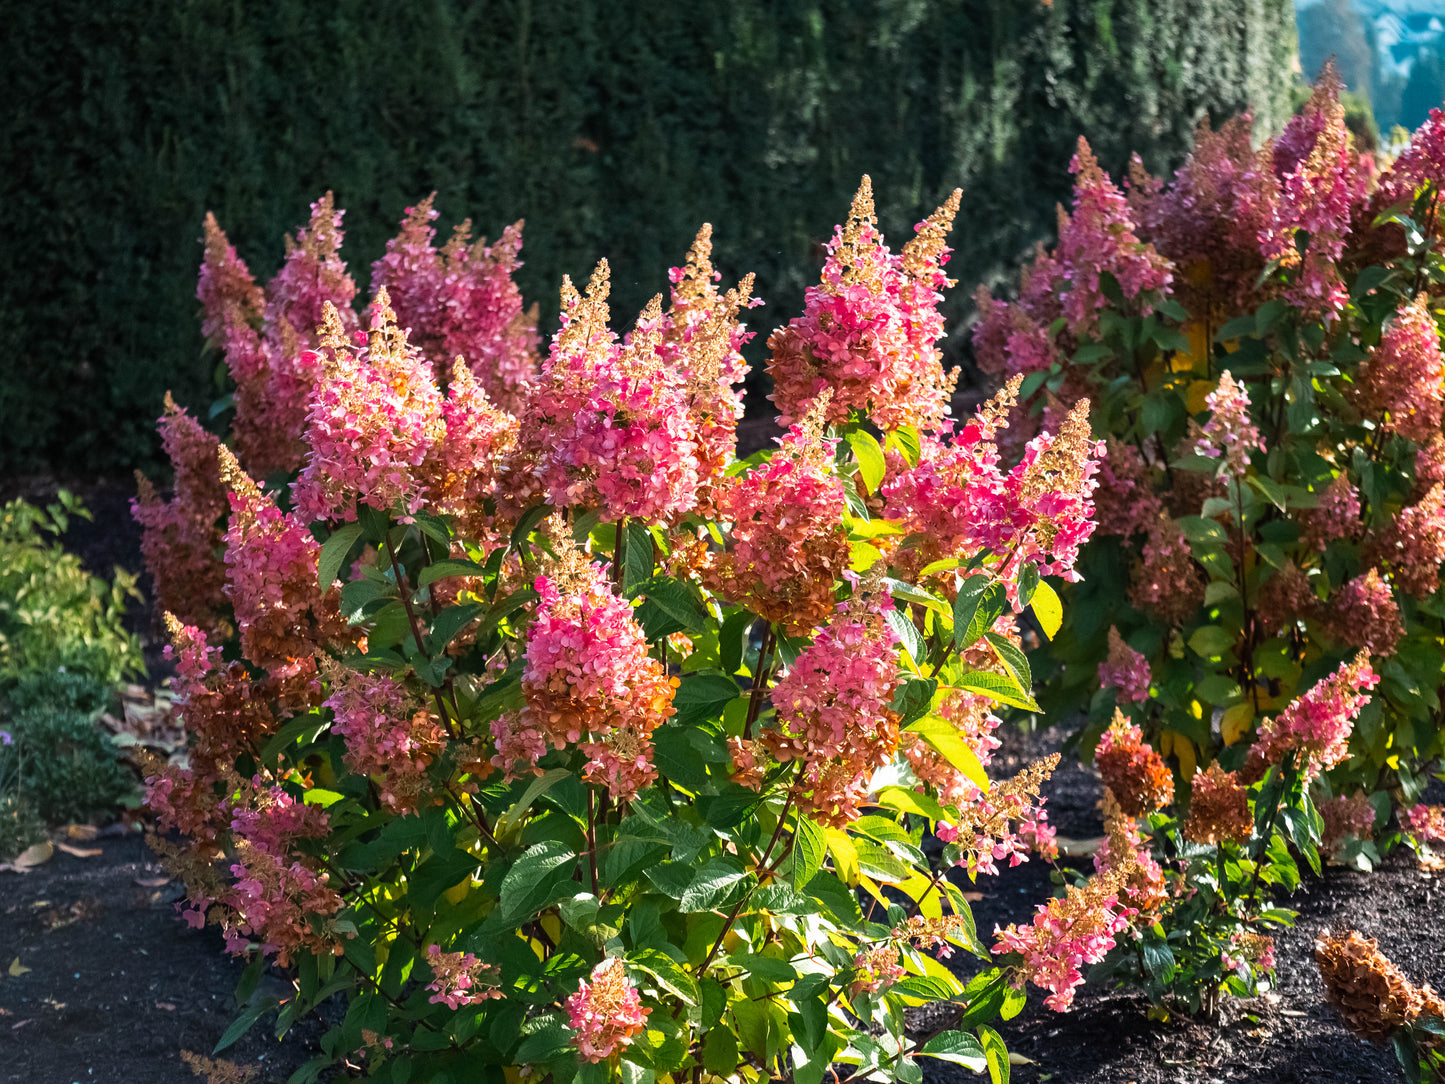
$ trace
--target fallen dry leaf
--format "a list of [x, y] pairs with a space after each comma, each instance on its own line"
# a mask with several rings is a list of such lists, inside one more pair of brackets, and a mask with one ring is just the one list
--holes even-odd
[[71, 824], [66, 826], [66, 834], [71, 839], [82, 841], [89, 841], [95, 839], [98, 834], [97, 826], [86, 824]]
[[1104, 841], [1104, 837], [1082, 840], [1077, 840], [1057, 835], [1055, 841], [1061, 854], [1070, 857], [1084, 857], [1093, 855]]
[[56, 847], [63, 852], [78, 858], [87, 858], [101, 855], [103, 852], [102, 848], [80, 848], [62, 841], [56, 844]]
[[8, 973], [11, 977], [19, 977], [24, 974], [30, 972], [32, 969], [21, 964], [18, 955], [9, 966]]
[[984, 898], [984, 893], [976, 891], [964, 891], [961, 894], [964, 899], [970, 902], [981, 902]]
[[1037, 1063], [1026, 1056], [1016, 1052], [1009, 1052], [1008, 1059], [1010, 1065], [1032, 1065]]
[[54, 848], [51, 841], [47, 840], [29, 847], [11, 862], [7, 863], [0, 863], [0, 871], [5, 871], [25, 873], [49, 860], [53, 856]]
[[170, 883], [170, 878], [166, 876], [157, 876], [153, 877], [139, 877], [135, 878], [133, 883], [138, 886], [149, 888], [158, 888]]
[[171, 1003], [157, 1001], [154, 1006], [158, 1009], [168, 1011], [176, 1011], [176, 1005]]
[[11, 1026], [11, 1030], [16, 1030], [27, 1025], [32, 1022], [32, 1019], [25, 1019], [17, 1022]]

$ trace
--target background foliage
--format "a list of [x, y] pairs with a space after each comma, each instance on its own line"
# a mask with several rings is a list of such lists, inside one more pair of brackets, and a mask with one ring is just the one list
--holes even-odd
[[123, 0], [103, 5], [70, 3], [2, 6], [9, 44], [0, 92], [11, 105], [0, 122], [0, 314], [13, 346], [0, 380], [0, 468], [121, 469], [155, 465], [154, 407], [168, 386], [182, 403], [208, 401], [211, 361], [203, 357], [192, 298], [203, 214], [212, 209], [258, 274], [269, 276], [282, 259], [273, 238], [303, 223], [309, 202], [331, 187], [358, 227], [346, 244], [353, 266], [376, 259], [405, 207], [435, 188], [444, 229], [466, 213], [489, 236], [522, 215], [539, 224], [526, 237], [522, 289], [548, 312], [562, 272], [582, 277], [601, 254], [612, 260], [618, 314], [634, 312], [664, 284], [650, 270], [675, 263], [704, 219], [718, 223], [718, 257], [725, 276], [757, 271], [763, 326], [796, 313], [836, 210], [868, 171], [889, 208], [882, 227], [899, 232], [958, 185], [965, 191], [952, 271], [966, 288], [1008, 266], [1051, 227], [1054, 203], [1069, 191], [1059, 164], [1081, 131], [1114, 171], [1137, 149], [1155, 171], [1178, 162], [1201, 110], [1224, 116], [1253, 103], [1263, 131], [1282, 122], [1294, 37], [1289, 0], [879, 0], [580, 5], [551, 0], [501, 0], [483, 5], [434, 0], [392, 7], [356, 3], [240, 5], [214, 0]]

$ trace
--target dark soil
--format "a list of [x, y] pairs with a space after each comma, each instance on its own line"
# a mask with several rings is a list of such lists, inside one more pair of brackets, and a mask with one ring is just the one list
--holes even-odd
[[[179, 886], [168, 881], [138, 833], [113, 831], [78, 847], [102, 849], [98, 856], [76, 857], [62, 852], [28, 874], [0, 873], [0, 1082], [178, 1084], [198, 1079], [181, 1060], [181, 1051], [208, 1054], [239, 1011], [232, 995], [242, 964], [225, 955], [214, 927], [194, 932], [175, 917]], [[1182, 1019], [1150, 1023], [1142, 997], [1083, 987], [1070, 1014], [1052, 1014], [1034, 996], [1021, 1016], [998, 1027], [1011, 1050], [1031, 1061], [1012, 1070], [1018, 1084], [1214, 1084], [1228, 1081], [1255, 1084], [1383, 1084], [1403, 1079], [1389, 1051], [1363, 1043], [1345, 1031], [1325, 1001], [1310, 949], [1317, 934], [1347, 924], [1372, 937], [1415, 980], [1445, 987], [1445, 884], [1400, 857], [1372, 875], [1330, 868], [1283, 903], [1301, 913], [1297, 927], [1277, 937], [1278, 990], [1258, 1000], [1227, 1005], [1217, 1027]], [[94, 572], [108, 575], [113, 564], [139, 571], [138, 532], [128, 516], [129, 487], [103, 483], [69, 484], [94, 512], [94, 521], [77, 523], [64, 540]], [[985, 942], [996, 924], [1027, 920], [1051, 890], [1048, 866], [1035, 861], [963, 888], [981, 893], [973, 912]], [[261, 1024], [223, 1055], [256, 1069], [255, 1084], [278, 1084], [315, 1052], [322, 1026], [306, 1022], [277, 1044]], [[1067, 759], [1048, 787], [1050, 816], [1063, 836], [1084, 840], [1101, 834], [1098, 777]], [[1059, 735], [1009, 735], [995, 762], [1001, 775], [1056, 747]], [[129, 623], [144, 641], [153, 680], [164, 673], [150, 610], [136, 606]], [[48, 499], [54, 480], [36, 479], [0, 485], [0, 498]], [[929, 1084], [980, 1079], [946, 1063], [932, 1063], [924, 1073]], [[265, 978], [257, 995], [284, 998], [289, 985], [276, 973]], [[747, 426], [745, 452], [765, 444], [772, 431], [756, 423]]]

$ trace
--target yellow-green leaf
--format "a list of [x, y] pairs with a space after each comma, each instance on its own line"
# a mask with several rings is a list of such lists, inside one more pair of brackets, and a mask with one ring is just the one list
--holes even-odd
[[1052, 640], [1060, 629], [1063, 615], [1062, 604], [1056, 591], [1046, 582], [1041, 580], [1036, 588], [1031, 604], [1035, 616], [1047, 637]]
[[989, 781], [982, 765], [974, 751], [964, 740], [952, 723], [942, 717], [929, 714], [909, 725], [907, 731], [916, 733], [943, 756], [948, 762], [984, 791], [989, 789]]

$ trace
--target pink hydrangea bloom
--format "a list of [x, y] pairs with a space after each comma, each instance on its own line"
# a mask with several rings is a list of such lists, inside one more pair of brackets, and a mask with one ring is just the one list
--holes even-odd
[[1093, 497], [1098, 532], [1129, 538], [1137, 532], [1147, 532], [1154, 524], [1163, 505], [1154, 491], [1151, 470], [1136, 447], [1110, 436], [1106, 440], [1106, 454], [1099, 462], [1097, 484]]
[[323, 594], [317, 582], [320, 545], [296, 514], [285, 512], [248, 477], [223, 445], [219, 452], [223, 476], [232, 489], [229, 498], [231, 515], [225, 535], [228, 596], [233, 606], [243, 655], [250, 662], [271, 671], [273, 676], [315, 670], [314, 658], [324, 644], [341, 642], [348, 636], [337, 609], [337, 596], [333, 589]]
[[1242, 478], [1246, 471], [1250, 453], [1256, 450], [1263, 452], [1263, 441], [1258, 428], [1251, 422], [1249, 414], [1250, 400], [1246, 387], [1234, 380], [1230, 372], [1226, 371], [1221, 374], [1217, 388], [1206, 395], [1205, 403], [1212, 414], [1194, 448], [1198, 455], [1221, 459], [1220, 473]]
[[1359, 534], [1361, 528], [1360, 517], [1361, 507], [1357, 493], [1344, 472], [1334, 478], [1328, 487], [1318, 495], [1318, 502], [1315, 508], [1300, 510], [1297, 515], [1307, 541], [1322, 553], [1330, 541], [1342, 538], [1351, 538]]
[[855, 976], [849, 987], [849, 996], [856, 997], [862, 993], [873, 994], [897, 982], [907, 974], [901, 963], [901, 956], [898, 946], [888, 941], [857, 952], [853, 962]]
[[1402, 832], [1417, 844], [1434, 843], [1445, 843], [1445, 807], [1420, 803], [1408, 810], [1400, 810], [1399, 817]]
[[373, 288], [386, 287], [408, 339], [433, 366], [438, 380], [459, 356], [492, 401], [511, 413], [519, 410], [537, 373], [536, 313], [524, 311], [522, 297], [512, 277], [520, 263], [522, 222], [509, 226], [491, 247], [484, 238], [470, 245], [469, 222], [463, 222], [443, 249], [435, 248], [433, 196], [406, 210], [400, 234], [388, 243], [385, 255], [373, 264]]
[[299, 860], [291, 860], [256, 847], [242, 847], [241, 859], [229, 867], [235, 882], [218, 901], [231, 910], [223, 926], [227, 947], [233, 954], [246, 951], [246, 937], [260, 938], [263, 952], [275, 956], [278, 963], [286, 967], [299, 949], [317, 953], [340, 952], [337, 935], [326, 919], [343, 909], [343, 900], [329, 885], [327, 873], [319, 873]]
[[1044, 371], [1059, 360], [1058, 349], [1049, 335], [1047, 325], [1035, 320], [1021, 305], [995, 300], [985, 286], [980, 286], [975, 294], [979, 317], [972, 333], [975, 356], [980, 370], [998, 379]]
[[433, 980], [425, 986], [432, 993], [428, 1000], [430, 1004], [443, 1004], [455, 1011], [466, 1005], [480, 1004], [493, 999], [501, 999], [504, 995], [492, 980], [498, 970], [495, 965], [483, 964], [473, 954], [464, 952], [442, 952], [438, 945], [428, 945], [426, 961], [433, 974]]
[[1365, 574], [1350, 580], [1335, 594], [1321, 618], [1329, 635], [1340, 643], [1367, 649], [1371, 656], [1387, 656], [1394, 653], [1405, 631], [1399, 608], [1390, 585], [1374, 567]]
[[829, 247], [820, 285], [805, 291], [805, 313], [771, 335], [769, 371], [775, 385], [771, 397], [785, 426], [801, 418], [823, 389], [832, 392], [826, 415], [827, 424], [842, 423], [855, 410], [885, 431], [907, 424], [923, 429], [935, 428], [944, 416], [955, 378], [944, 373], [938, 342], [945, 332], [939, 308], [942, 288], [951, 284], [942, 270], [949, 252], [943, 240], [956, 214], [961, 193], [956, 192], [940, 210], [916, 227], [917, 236], [898, 256], [891, 253], [877, 229], [870, 180], [865, 176], [851, 207], [847, 224], [837, 228]]
[[1153, 311], [1147, 296], [1168, 291], [1173, 277], [1171, 263], [1157, 252], [1152, 244], [1141, 242], [1126, 198], [1099, 165], [1086, 140], [1081, 135], [1069, 170], [1076, 174], [1073, 215], [1059, 211], [1059, 242], [1053, 254], [1070, 286], [1063, 299], [1063, 313], [1076, 336], [1092, 332], [1100, 309], [1109, 304], [1099, 283], [1102, 273], [1113, 274], [1126, 300], [1134, 302], [1141, 315]]
[[160, 499], [148, 480], [138, 474], [139, 494], [131, 504], [132, 515], [142, 527], [141, 551], [155, 588], [155, 601], [161, 610], [176, 614], [183, 622], [219, 632], [226, 620], [225, 565], [215, 556], [222, 543], [221, 521], [227, 509], [226, 490], [219, 473], [218, 440], [175, 404], [167, 392], [165, 413], [158, 424], [162, 443], [174, 469], [174, 495], [169, 501]]
[[1371, 840], [1374, 834], [1375, 812], [1366, 795], [1362, 792], [1346, 795], [1341, 795], [1316, 803], [1323, 822], [1322, 842], [1325, 849], [1335, 855], [1339, 855], [1350, 838], [1366, 841]]
[[370, 336], [364, 349], [347, 346], [335, 308], [327, 308], [326, 335], [320, 349], [324, 373], [312, 393], [307, 418], [305, 467], [292, 489], [298, 513], [310, 520], [354, 519], [356, 501], [384, 511], [399, 504], [406, 515], [417, 511], [423, 503], [423, 483], [418, 470], [445, 432], [442, 395], [431, 376], [430, 367], [406, 341], [383, 288], [372, 307]]
[[1130, 602], [1137, 608], [1156, 615], [1176, 625], [1191, 616], [1204, 599], [1204, 581], [1193, 559], [1188, 542], [1178, 525], [1161, 509], [1143, 547], [1142, 560], [1131, 577]]
[[1108, 642], [1108, 656], [1098, 667], [1099, 679], [1102, 686], [1117, 688], [1117, 699], [1122, 703], [1143, 702], [1149, 700], [1149, 688], [1152, 678], [1150, 667], [1144, 655], [1132, 649], [1120, 636], [1116, 627], [1110, 626]]
[[1067, 1011], [1072, 1005], [1075, 989], [1083, 983], [1082, 966], [1100, 962], [1115, 943], [1116, 935], [1127, 929], [1133, 910], [1120, 902], [1116, 891], [1110, 891], [1108, 882], [1097, 879], [1084, 888], [1071, 887], [1067, 896], [1039, 905], [1032, 923], [1025, 926], [1011, 925], [1005, 929], [995, 928], [996, 944], [991, 948], [994, 954], [1018, 953], [1022, 958], [1019, 968], [1019, 983], [1027, 981], [1050, 992], [1043, 1004], [1057, 1012]]
[[770, 693], [777, 724], [761, 733], [761, 740], [778, 762], [801, 761], [803, 768], [794, 793], [798, 808], [826, 824], [841, 826], [858, 817], [858, 803], [866, 796], [873, 773], [892, 759], [898, 747], [898, 719], [889, 706], [900, 681], [895, 646], [898, 638], [883, 616], [893, 608], [892, 599], [884, 591], [857, 592], [778, 680]]
[[427, 785], [426, 770], [445, 745], [446, 733], [432, 715], [405, 686], [386, 674], [369, 674], [336, 667], [330, 671], [331, 695], [323, 704], [333, 712], [332, 732], [345, 739], [345, 763], [354, 773], [371, 778], [377, 785], [382, 803], [400, 813], [414, 812]]
[[1391, 579], [1398, 588], [1417, 599], [1424, 599], [1435, 593], [1440, 587], [1440, 566], [1445, 557], [1445, 484], [1437, 483], [1415, 504], [1402, 509], [1387, 528], [1368, 546], [1368, 555], [1387, 562]]
[[593, 275], [584, 298], [565, 280], [562, 290], [561, 325], [521, 419], [520, 440], [549, 503], [555, 507], [596, 507], [609, 521], [631, 516], [655, 522], [676, 518], [695, 506], [699, 481], [696, 421], [688, 406], [685, 373], [666, 365], [659, 351], [665, 328], [658, 297], [649, 305], [626, 344], [619, 343], [608, 325], [608, 266], [603, 260]]
[[1372, 698], [1364, 691], [1374, 688], [1379, 679], [1371, 667], [1367, 655], [1363, 651], [1352, 661], [1342, 664], [1337, 672], [1324, 679], [1293, 701], [1277, 716], [1265, 719], [1258, 729], [1255, 744], [1248, 753], [1246, 775], [1261, 776], [1266, 765], [1279, 763], [1288, 752], [1297, 754], [1297, 765], [1311, 777], [1341, 762], [1346, 757], [1348, 740], [1359, 712]]
[[1385, 432], [1398, 434], [1418, 443], [1426, 443], [1439, 434], [1445, 406], [1445, 391], [1442, 387], [1442, 375], [1445, 371], [1436, 323], [1429, 309], [1427, 296], [1423, 293], [1396, 314], [1360, 369], [1356, 395], [1362, 410], [1379, 421]]
[[251, 782], [251, 787], [241, 792], [241, 798], [229, 800], [232, 807], [230, 828], [234, 834], [258, 849], [278, 857], [285, 857], [290, 842], [300, 839], [315, 839], [323, 837], [329, 829], [329, 819], [325, 810], [297, 800], [282, 787], [275, 785], [268, 786], [262, 777], [256, 775]]
[[205, 256], [200, 271], [196, 295], [202, 306], [202, 334], [208, 339], [221, 339], [223, 346], [226, 337], [242, 327], [252, 328], [259, 326], [264, 314], [264, 296], [246, 265], [219, 226], [213, 214], [207, 212], [204, 225]]
[[505, 715], [492, 725], [498, 751], [492, 762], [510, 778], [537, 770], [535, 761], [549, 749], [581, 744], [589, 759], [583, 774], [590, 782], [607, 786], [614, 797], [624, 801], [653, 780], [651, 732], [674, 713], [672, 698], [677, 683], [649, 653], [647, 641], [629, 603], [615, 594], [602, 568], [572, 551], [552, 574], [539, 575], [534, 583], [540, 597], [534, 622], [528, 632], [521, 683], [526, 705], [517, 716]]
[[574, 1034], [572, 1040], [582, 1060], [595, 1063], [606, 1060], [619, 1050], [631, 1044], [635, 1036], [645, 1028], [650, 1008], [642, 1006], [639, 994], [628, 980], [622, 959], [618, 957], [606, 958], [592, 970], [590, 983], [583, 979], [577, 992], [566, 999], [563, 1006]]

